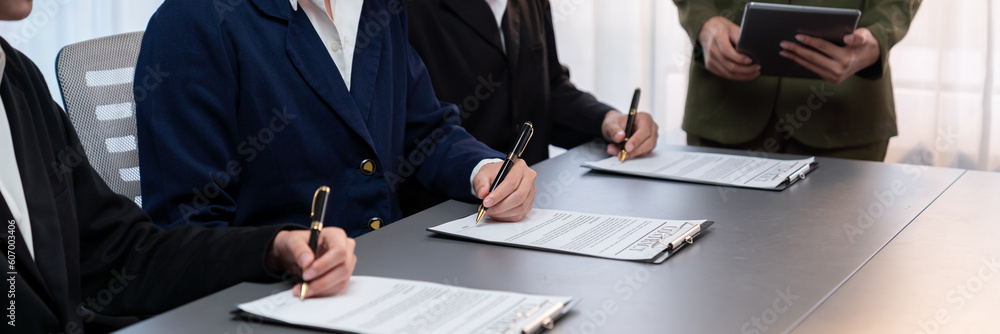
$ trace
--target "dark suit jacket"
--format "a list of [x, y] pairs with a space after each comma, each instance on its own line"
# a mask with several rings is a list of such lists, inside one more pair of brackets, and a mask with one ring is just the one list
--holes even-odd
[[[264, 268], [266, 253], [279, 227], [260, 229], [209, 229], [192, 226], [164, 231], [155, 226], [134, 202], [113, 192], [90, 166], [78, 138], [67, 117], [52, 99], [41, 74], [33, 63], [4, 40], [0, 40], [7, 59], [0, 92], [10, 124], [16, 160], [0, 162], [18, 164], [30, 214], [34, 247], [34, 261], [30, 256], [19, 231], [14, 232], [15, 256], [14, 269], [15, 290], [16, 326], [3, 328], [33, 333], [52, 332], [77, 332], [84, 329], [94, 329], [113, 316], [155, 314], [242, 281], [274, 279]], [[5, 294], [4, 308], [8, 307], [10, 296]]]
[[759, 77], [750, 81], [732, 81], [719, 77], [706, 69], [698, 36], [705, 22], [713, 16], [722, 16], [740, 25], [746, 1], [724, 0], [673, 0], [678, 8], [681, 24], [688, 33], [694, 47], [685, 110], [682, 127], [688, 134], [725, 144], [739, 144], [757, 137], [768, 126], [776, 126], [768, 122], [773, 116], [786, 121], [776, 129], [808, 146], [824, 149], [834, 149], [873, 144], [897, 135], [896, 119], [889, 63], [889, 50], [904, 37], [921, 0], [798, 0], [788, 1], [758, 0], [762, 2], [858, 9], [863, 13], [858, 23], [858, 28], [868, 28], [879, 42], [880, 58], [875, 64], [838, 84], [820, 80], [772, 77]]
[[[162, 83], [151, 88], [136, 86], [138, 140], [144, 209], [156, 220], [170, 225], [246, 226], [283, 223], [307, 224], [313, 192], [323, 184], [331, 187], [329, 224], [344, 228], [351, 237], [369, 232], [369, 219], [377, 217], [386, 223], [402, 218], [396, 191], [405, 178], [455, 198], [472, 200], [470, 174], [479, 160], [504, 156], [482, 144], [457, 125], [459, 111], [452, 105], [438, 102], [423, 62], [409, 45], [403, 0], [367, 0], [363, 5], [349, 91], [327, 50], [302, 9], [294, 10], [286, 0], [207, 1], [201, 0], [166, 0], [153, 16], [145, 33], [134, 82], [141, 84], [151, 71], [161, 73]], [[367, 159], [371, 175], [364, 174]]]
[[505, 152], [510, 150], [523, 122], [531, 121], [535, 128], [534, 136], [522, 156], [530, 165], [548, 157], [548, 144], [569, 148], [601, 135], [601, 124], [606, 113], [614, 108], [598, 101], [590, 94], [579, 90], [569, 81], [569, 70], [558, 62], [549, 0], [509, 0], [505, 19], [506, 54], [492, 11], [483, 0], [410, 0], [408, 4], [410, 12], [410, 41], [426, 63], [436, 92], [441, 100], [457, 104], [461, 110], [462, 124], [471, 134], [491, 147]]

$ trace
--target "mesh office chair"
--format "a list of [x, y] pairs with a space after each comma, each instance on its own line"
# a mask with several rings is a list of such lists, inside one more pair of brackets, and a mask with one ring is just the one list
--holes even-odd
[[56, 72], [65, 108], [80, 137], [83, 146], [93, 166], [112, 190], [133, 200], [141, 206], [141, 194], [135, 118], [135, 106], [133, 94], [133, 78], [143, 32], [134, 32], [95, 39], [66, 46], [59, 53], [56, 60]]

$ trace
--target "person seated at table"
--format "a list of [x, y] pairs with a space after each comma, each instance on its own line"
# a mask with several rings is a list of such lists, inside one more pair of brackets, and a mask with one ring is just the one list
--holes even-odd
[[[253, 226], [302, 221], [309, 208], [312, 192], [320, 185], [329, 185], [333, 191], [329, 199], [331, 224], [344, 228], [350, 236], [358, 236], [402, 218], [397, 191], [403, 182], [418, 182], [451, 198], [483, 202], [493, 220], [522, 220], [533, 204], [535, 173], [521, 160], [492, 194], [488, 190], [501, 165], [502, 154], [477, 141], [457, 124], [459, 115], [454, 105], [438, 102], [422, 60], [408, 44], [405, 9], [401, 0], [250, 0], [235, 4], [196, 0], [166, 0], [152, 17], [144, 36], [136, 68], [162, 73], [163, 84], [136, 94], [138, 140], [144, 210], [166, 227], [188, 224], [208, 226]], [[136, 83], [149, 72], [136, 71]]]
[[[579, 89], [570, 81], [569, 70], [559, 62], [549, 0], [476, 0], [460, 1], [438, 0], [407, 1], [411, 43], [427, 65], [436, 93], [441, 100], [456, 103], [461, 111], [461, 125], [475, 137], [497, 150], [509, 150], [523, 121], [531, 121], [536, 131], [521, 157], [530, 165], [548, 158], [550, 144], [568, 149], [598, 137], [607, 142], [608, 155], [618, 155], [624, 139], [627, 115], [598, 100], [592, 95]], [[656, 145], [658, 128], [649, 113], [638, 113], [633, 134], [625, 147], [628, 159], [640, 157], [652, 151]], [[441, 197], [410, 208], [411, 204], [430, 197], [418, 184], [406, 184], [404, 213], [409, 214], [441, 201]], [[631, 87], [623, 87], [622, 92], [631, 92]]]
[[[211, 229], [197, 226], [185, 226], [165, 231], [154, 225], [140, 208], [128, 198], [114, 193], [91, 166], [68, 117], [52, 99], [42, 75], [33, 62], [0, 37], [0, 98], [0, 220], [6, 225], [8, 250], [5, 280], [10, 287], [3, 305], [7, 309], [2, 332], [51, 333], [58, 332], [107, 331], [136, 320], [135, 316], [147, 316], [159, 313], [243, 281], [278, 281], [284, 270], [311, 282], [307, 297], [332, 295], [345, 287], [355, 266], [354, 243], [340, 228], [326, 228], [321, 231], [319, 257], [315, 258], [308, 245], [309, 232], [295, 225]], [[27, 16], [32, 8], [32, 0], [0, 0], [0, 20], [20, 20]]]

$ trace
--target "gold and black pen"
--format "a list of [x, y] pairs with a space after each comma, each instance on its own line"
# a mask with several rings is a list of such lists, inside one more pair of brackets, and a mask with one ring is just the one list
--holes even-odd
[[[504, 179], [523, 152], [533, 133], [533, 127], [531, 122], [525, 122], [523, 126], [520, 134], [512, 149], [505, 159], [490, 189], [491, 194]], [[480, 205], [476, 219], [477, 223], [481, 220], [488, 210], [484, 205]]]
[[[310, 228], [310, 236], [308, 244], [311, 250], [315, 255], [317, 251], [319, 236], [324, 224], [327, 203], [330, 192], [330, 188], [327, 186], [320, 186], [316, 191], [314, 195], [310, 216], [311, 220], [312, 220]], [[300, 291], [300, 300], [304, 300], [308, 287], [308, 282], [303, 281]]]
[[622, 163], [625, 160], [627, 153], [624, 147], [632, 134], [633, 129], [635, 120], [637, 114], [637, 110], [640, 94], [640, 88], [636, 88], [632, 99], [630, 109], [628, 115], [627, 122], [625, 130], [625, 137], [622, 143], [622, 147], [621, 151], [619, 155], [619, 159]]

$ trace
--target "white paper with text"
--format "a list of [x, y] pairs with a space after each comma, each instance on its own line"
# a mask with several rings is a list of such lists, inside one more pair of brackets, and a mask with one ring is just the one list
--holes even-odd
[[583, 163], [585, 167], [597, 170], [656, 178], [701, 183], [764, 189], [777, 189], [788, 181], [794, 181], [808, 171], [811, 165], [816, 161], [814, 157], [796, 160], [784, 160], [725, 154], [656, 150], [648, 156], [621, 162], [614, 156], [599, 161]]
[[353, 276], [344, 291], [334, 296], [321, 298], [312, 298], [301, 301], [288, 290], [250, 302], [237, 305], [241, 311], [274, 321], [311, 328], [362, 333], [519, 333], [525, 324], [556, 304], [570, 305], [572, 297], [530, 295], [517, 293], [474, 289], [417, 281], [367, 276]]
[[496, 222], [488, 218], [482, 222], [476, 223], [474, 214], [464, 218], [429, 228], [433, 232], [460, 237], [496, 243], [551, 250], [614, 259], [648, 261], [653, 260], [665, 252], [669, 238], [685, 223], [702, 224], [707, 220], [670, 220], [594, 214], [556, 210], [534, 209], [520, 222]]

